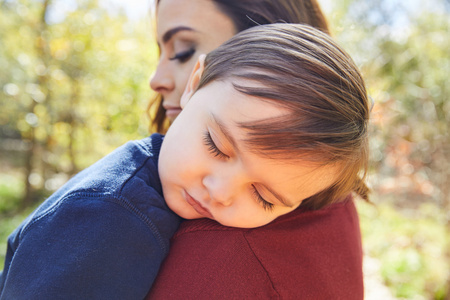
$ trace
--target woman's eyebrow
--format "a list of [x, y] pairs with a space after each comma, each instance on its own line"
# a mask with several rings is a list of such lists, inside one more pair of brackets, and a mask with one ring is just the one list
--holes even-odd
[[172, 37], [172, 36], [181, 31], [195, 31], [194, 29], [186, 26], [179, 26], [172, 28], [165, 32], [163, 36], [162, 37], [162, 41], [163, 43], [167, 43]]

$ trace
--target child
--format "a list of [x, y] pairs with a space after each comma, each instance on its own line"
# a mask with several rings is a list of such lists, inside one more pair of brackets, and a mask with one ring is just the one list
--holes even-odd
[[363, 181], [367, 166], [367, 127], [369, 108], [363, 80], [351, 59], [326, 35], [305, 25], [279, 24], [259, 26], [242, 32], [208, 55], [200, 58], [190, 78], [182, 99], [183, 111], [170, 128], [165, 138], [157, 134], [145, 139], [128, 143], [77, 175], [42, 204], [9, 238], [5, 266], [0, 279], [0, 299], [143, 299], [148, 291], [168, 250], [169, 240], [181, 220], [173, 212], [186, 219], [209, 218], [227, 226], [251, 228], [262, 226], [300, 206], [315, 209], [339, 201], [352, 190], [367, 200], [367, 189]]

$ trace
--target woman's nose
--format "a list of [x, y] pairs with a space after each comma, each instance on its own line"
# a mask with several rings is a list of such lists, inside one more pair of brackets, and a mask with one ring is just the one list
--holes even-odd
[[163, 94], [166, 92], [172, 91], [174, 88], [174, 81], [172, 77], [170, 75], [170, 68], [167, 64], [162, 61], [160, 61], [156, 70], [154, 74], [150, 80], [150, 87], [155, 91], [161, 94]]

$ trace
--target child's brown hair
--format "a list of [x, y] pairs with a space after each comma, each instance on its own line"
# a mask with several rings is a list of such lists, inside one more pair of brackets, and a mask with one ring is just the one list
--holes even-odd
[[370, 107], [363, 79], [350, 56], [335, 43], [331, 37], [309, 26], [296, 24], [274, 24], [254, 27], [238, 34], [230, 40], [206, 56], [204, 71], [197, 89], [215, 80], [230, 80], [238, 91], [273, 102], [287, 109], [289, 113], [281, 118], [240, 124], [248, 133], [246, 143], [259, 154], [280, 159], [299, 159], [318, 163], [318, 166], [333, 164], [340, 167], [339, 179], [330, 187], [303, 201], [301, 206], [316, 209], [341, 200], [352, 191], [356, 193], [364, 199], [368, 201], [368, 189], [364, 182], [368, 166], [368, 124]]

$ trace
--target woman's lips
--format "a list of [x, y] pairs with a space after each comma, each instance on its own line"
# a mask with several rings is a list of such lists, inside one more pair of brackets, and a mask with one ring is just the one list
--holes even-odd
[[180, 114], [181, 110], [181, 108], [179, 107], [170, 107], [166, 108], [166, 117], [172, 121]]
[[198, 202], [193, 198], [186, 192], [185, 191], [186, 197], [186, 201], [193, 207], [196, 212], [203, 216], [207, 218], [214, 219], [211, 213]]

